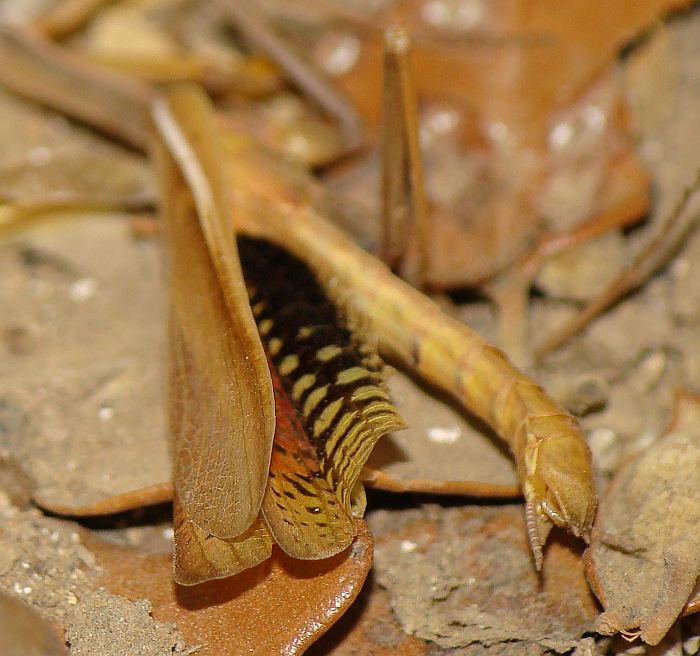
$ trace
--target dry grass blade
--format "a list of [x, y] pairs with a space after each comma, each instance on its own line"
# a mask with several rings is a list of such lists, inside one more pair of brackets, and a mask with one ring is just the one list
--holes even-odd
[[392, 267], [398, 266], [404, 278], [416, 286], [424, 285], [429, 273], [430, 220], [427, 209], [423, 177], [423, 168], [419, 140], [419, 123], [416, 97], [410, 67], [410, 40], [406, 31], [399, 27], [392, 27], [385, 33], [382, 141], [382, 191], [384, 234], [383, 259]]
[[392, 492], [405, 493], [420, 493], [502, 499], [521, 496], [520, 489], [516, 486], [509, 486], [468, 481], [438, 481], [430, 479], [399, 479], [380, 470], [365, 468], [363, 475], [363, 482], [370, 487]]
[[259, 13], [254, 3], [241, 0], [219, 0], [230, 17], [232, 22], [255, 47], [269, 56], [282, 68], [295, 85], [310, 97], [329, 115], [339, 121], [347, 149], [351, 151], [360, 147], [364, 139], [364, 132], [362, 120], [350, 102], [304, 60], [290, 49], [283, 39], [265, 24], [265, 20]]
[[548, 338], [535, 349], [535, 357], [540, 360], [586, 327], [593, 320], [608, 309], [621, 298], [644, 283], [647, 278], [667, 264], [697, 224], [697, 214], [686, 211], [700, 186], [700, 169], [691, 184], [687, 186], [669, 216], [659, 224], [630, 266], [605, 290], [568, 323]]
[[38, 19], [35, 24], [36, 29], [49, 38], [65, 38], [77, 31], [99, 10], [102, 5], [106, 4], [109, 0], [61, 0]]
[[148, 88], [129, 78], [103, 72], [88, 65], [32, 33], [13, 26], [0, 26], [0, 82], [18, 94], [48, 105], [82, 120], [137, 148], [143, 148], [150, 131], [147, 109], [154, 93]]
[[171, 286], [171, 324], [170, 420], [174, 443], [176, 504], [181, 504], [187, 518], [206, 533], [220, 539], [235, 538], [248, 529], [258, 516], [266, 484], [275, 422], [272, 385], [263, 348], [251, 312], [230, 223], [230, 210], [223, 189], [215, 138], [206, 119], [209, 113], [206, 97], [198, 88], [178, 87], [154, 111], [157, 126], [169, 152], [160, 147], [163, 213], [168, 226], [168, 245]]

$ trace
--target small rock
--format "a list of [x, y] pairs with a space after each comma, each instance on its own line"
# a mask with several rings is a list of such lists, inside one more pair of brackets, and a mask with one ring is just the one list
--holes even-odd
[[600, 376], [589, 374], [577, 377], [574, 381], [571, 388], [568, 393], [562, 400], [563, 405], [575, 415], [582, 417], [594, 411], [602, 409], [606, 405], [609, 395], [609, 384]]
[[63, 644], [56, 631], [42, 617], [21, 601], [9, 595], [0, 592], [0, 652], [5, 656], [62, 656], [67, 653]]

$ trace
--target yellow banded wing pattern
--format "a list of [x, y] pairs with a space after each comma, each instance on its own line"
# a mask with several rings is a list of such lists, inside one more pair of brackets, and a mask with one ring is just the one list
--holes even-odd
[[[278, 420], [268, 485], [263, 503], [263, 513], [276, 540], [288, 554], [302, 558], [323, 558], [339, 552], [350, 543], [354, 530], [350, 515], [364, 512], [364, 493], [357, 480], [368, 457], [380, 437], [405, 425], [389, 398], [384, 382], [383, 364], [373, 348], [349, 329], [341, 311], [332, 302], [309, 268], [285, 250], [265, 240], [239, 236], [238, 247], [253, 312], [273, 373]], [[285, 395], [292, 415], [289, 426], [300, 425], [304, 438], [291, 442], [279, 394]]]

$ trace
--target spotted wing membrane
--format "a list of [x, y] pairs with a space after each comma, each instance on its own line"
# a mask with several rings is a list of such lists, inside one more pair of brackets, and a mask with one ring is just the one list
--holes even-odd
[[349, 545], [356, 531], [350, 516], [364, 512], [364, 494], [358, 479], [363, 466], [377, 441], [382, 435], [405, 426], [385, 390], [382, 364], [374, 350], [347, 327], [347, 323], [308, 267], [284, 250], [266, 241], [239, 236], [238, 245], [254, 316], [271, 365], [276, 402], [277, 426], [267, 487], [262, 506], [264, 516], [275, 539], [288, 554], [298, 558], [315, 559], [334, 555]]

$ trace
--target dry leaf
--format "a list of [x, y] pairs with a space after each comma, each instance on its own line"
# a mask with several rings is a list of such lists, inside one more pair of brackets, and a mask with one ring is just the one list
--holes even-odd
[[[574, 2], [558, 8], [544, 2], [526, 6], [520, 2], [492, 3], [477, 10], [468, 2], [389, 2], [374, 6], [366, 16], [348, 7], [335, 7], [314, 18], [294, 15], [297, 22], [321, 23], [328, 29], [289, 30], [288, 3], [267, 3], [273, 24], [308, 52], [316, 65], [333, 77], [371, 124], [377, 125], [382, 105], [381, 32], [394, 22], [405, 26], [415, 42], [412, 60], [415, 84], [424, 106], [422, 135], [428, 166], [428, 195], [434, 209], [433, 267], [428, 279], [434, 284], [448, 286], [478, 282], [510, 265], [546, 227], [559, 234], [617, 205], [620, 223], [639, 220], [646, 206], [648, 180], [634, 151], [619, 81], [612, 73], [620, 49], [669, 11], [689, 4], [680, 0], [662, 0], [635, 4]], [[348, 170], [344, 186], [372, 205], [370, 186], [376, 183], [375, 163], [369, 163], [373, 172], [358, 186], [358, 171]], [[627, 210], [620, 214], [620, 201]]]
[[322, 561], [299, 561], [291, 559], [275, 549], [272, 559], [237, 576], [185, 588], [176, 586], [172, 581], [170, 556], [165, 554], [150, 554], [104, 542], [87, 533], [83, 538], [86, 545], [95, 553], [98, 565], [104, 569], [100, 582], [109, 592], [133, 599], [150, 599], [153, 617], [162, 622], [175, 622], [189, 643], [203, 645], [198, 654], [216, 656], [223, 654], [283, 654], [290, 656], [301, 654], [337, 620], [353, 602], [360, 590], [372, 564], [372, 539], [364, 522], [357, 520], [358, 538], [348, 550], [330, 559]]
[[[374, 31], [369, 31], [357, 64], [340, 78], [340, 83], [351, 95], [364, 114], [377, 120], [380, 107], [380, 58], [370, 56], [377, 44], [379, 28], [393, 21], [405, 24], [417, 36], [418, 46], [415, 58], [417, 85], [429, 97], [457, 99], [462, 103], [475, 107], [478, 114], [490, 121], [503, 121], [506, 125], [535, 133], [542, 130], [553, 113], [569, 105], [599, 72], [611, 64], [620, 49], [650, 25], [673, 10], [688, 6], [688, 0], [649, 0], [631, 5], [622, 1], [593, 3], [583, 0], [555, 6], [545, 1], [529, 4], [516, 0], [489, 6], [469, 24], [460, 26], [458, 21], [447, 21], [447, 9], [440, 17], [440, 11], [421, 11], [422, 3], [408, 1], [387, 3], [365, 22], [365, 28], [374, 22]], [[517, 72], [504, 75], [514, 63], [518, 63]]]
[[694, 595], [700, 571], [700, 540], [696, 529], [700, 521], [700, 495], [697, 481], [700, 468], [700, 398], [684, 394], [678, 398], [674, 421], [668, 432], [634, 461], [630, 463], [617, 474], [602, 504], [594, 531], [592, 545], [586, 554], [588, 579], [606, 611], [596, 621], [596, 631], [608, 635], [620, 632], [626, 635], [640, 635], [648, 644], [658, 644]]

